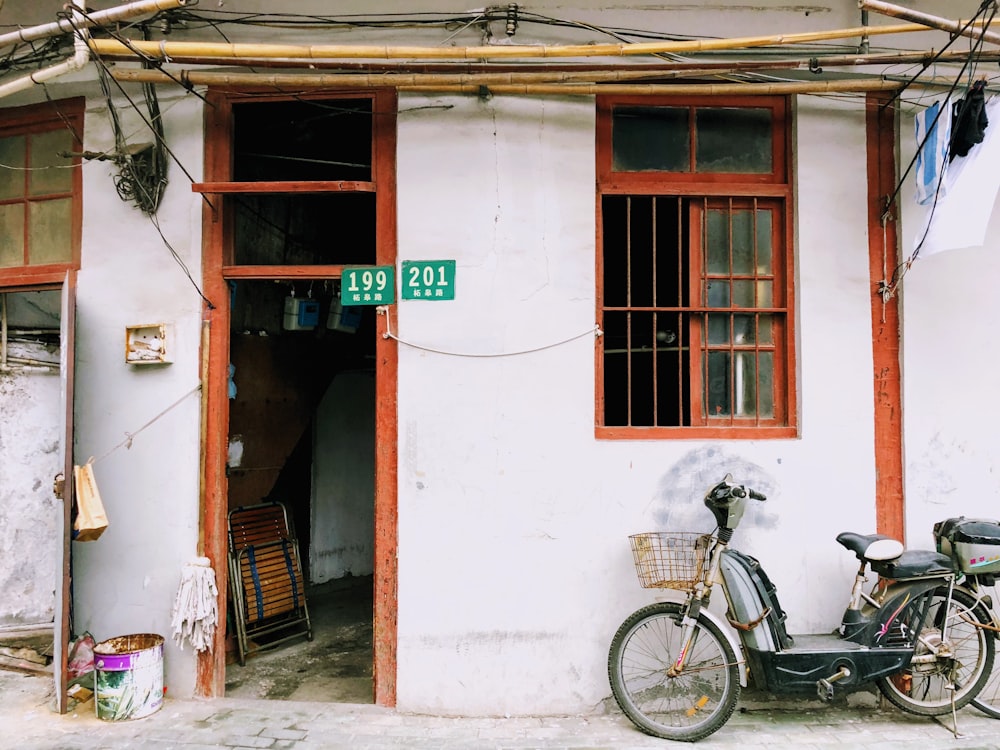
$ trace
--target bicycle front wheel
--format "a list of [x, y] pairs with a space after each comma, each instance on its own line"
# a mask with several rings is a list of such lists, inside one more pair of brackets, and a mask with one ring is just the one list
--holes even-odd
[[740, 693], [739, 668], [732, 647], [717, 626], [703, 614], [698, 617], [682, 671], [674, 677], [668, 673], [684, 647], [679, 603], [658, 603], [640, 609], [627, 618], [614, 636], [609, 655], [609, 676], [613, 694], [620, 708], [641, 731], [660, 738], [683, 741], [697, 741], [717, 731], [729, 718], [735, 709]]
[[[913, 663], [908, 670], [877, 680], [878, 687], [885, 697], [898, 708], [916, 715], [937, 716], [964, 707], [980, 692], [993, 668], [995, 648], [993, 634], [980, 626], [991, 622], [985, 609], [967, 592], [955, 588], [949, 604], [946, 587], [934, 591], [926, 621], [915, 648]], [[947, 655], [935, 659], [934, 653], [940, 648]], [[942, 628], [946, 622], [947, 643], [942, 640]]]

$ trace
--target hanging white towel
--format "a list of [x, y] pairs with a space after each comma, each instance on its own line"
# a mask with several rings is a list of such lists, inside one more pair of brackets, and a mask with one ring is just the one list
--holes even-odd
[[939, 200], [946, 193], [947, 187], [945, 176], [948, 166], [948, 146], [950, 141], [952, 128], [952, 107], [950, 99], [946, 98], [943, 102], [936, 102], [915, 116], [915, 135], [918, 148], [915, 167], [916, 175], [916, 192], [917, 202], [922, 205], [933, 202], [936, 195]]
[[933, 208], [929, 207], [916, 235], [914, 245], [921, 258], [952, 249], [982, 247], [986, 241], [987, 229], [994, 211], [994, 205], [1000, 189], [1000, 138], [1000, 97], [993, 97], [984, 105], [990, 123], [986, 130], [983, 142], [972, 147], [967, 156], [956, 158], [949, 167], [946, 178], [948, 197], [939, 200]]
[[182, 650], [186, 639], [196, 651], [211, 650], [215, 630], [218, 619], [218, 594], [214, 571], [208, 558], [200, 557], [184, 565], [181, 576], [181, 580], [172, 613], [173, 638]]

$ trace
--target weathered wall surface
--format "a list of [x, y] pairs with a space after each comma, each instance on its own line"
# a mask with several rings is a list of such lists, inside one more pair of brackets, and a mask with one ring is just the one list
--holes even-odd
[[[94, 471], [109, 518], [109, 528], [97, 542], [73, 544], [76, 629], [89, 631], [99, 640], [131, 633], [159, 633], [168, 639], [164, 659], [167, 683], [172, 694], [190, 696], [194, 685], [194, 660], [189, 646], [183, 653], [170, 641], [171, 610], [184, 563], [197, 555], [199, 492], [199, 355], [201, 298], [167, 248], [149, 217], [119, 199], [112, 184], [112, 167], [101, 161], [84, 166], [84, 236], [77, 304], [76, 456], [96, 456]], [[156, 217], [168, 243], [199, 280], [201, 201], [175, 163], [169, 173], [171, 181]], [[177, 102], [167, 98], [162, 102], [168, 143], [186, 169], [196, 176], [202, 168], [201, 103], [198, 99]], [[161, 322], [172, 324], [174, 363], [141, 367], [124, 363], [125, 326]], [[85, 149], [101, 152], [114, 147], [105, 106], [94, 99], [87, 111]], [[124, 101], [118, 101], [128, 129], [142, 129]]]
[[769, 494], [768, 505], [752, 509], [737, 536], [739, 546], [760, 557], [778, 586], [792, 632], [827, 632], [838, 624], [852, 569], [851, 557], [832, 540], [837, 531], [874, 528], [870, 318], [865, 201], [864, 109], [857, 104], [799, 103], [795, 151], [802, 189], [798, 199], [799, 377], [803, 405], [801, 439], [770, 441], [595, 441], [593, 435], [593, 334], [531, 354], [484, 359], [473, 356], [534, 349], [591, 331], [594, 325], [594, 112], [592, 102], [499, 97], [489, 100], [404, 97], [400, 102], [399, 190], [400, 258], [458, 258], [454, 303], [400, 303], [399, 338], [427, 347], [471, 356], [449, 356], [400, 346], [400, 705], [416, 710], [529, 712], [541, 703], [558, 712], [596, 704], [607, 695], [604, 656], [614, 630], [627, 613], [654, 596], [638, 588], [628, 549], [627, 534], [658, 528], [710, 531], [714, 523], [700, 503], [703, 492], [727, 472]]
[[0, 523], [0, 627], [49, 623], [53, 621], [57, 578], [56, 555], [60, 541], [62, 505], [53, 495], [53, 479], [62, 471], [60, 423], [61, 404], [59, 373], [16, 372], [0, 374]]
[[[863, 99], [799, 97], [796, 103], [795, 164], [799, 438], [773, 441], [596, 441], [593, 436], [595, 287], [594, 106], [590, 99], [400, 96], [398, 164], [399, 259], [456, 259], [458, 293], [453, 303], [399, 303], [399, 337], [453, 354], [440, 354], [399, 344], [399, 708], [450, 713], [552, 713], [587, 710], [607, 697], [606, 652], [616, 626], [630, 611], [655, 598], [634, 580], [627, 534], [659, 527], [710, 531], [712, 521], [699, 502], [704, 489], [727, 472], [769, 494], [767, 505], [752, 508], [737, 536], [738, 546], [759, 557], [777, 585], [793, 632], [827, 632], [838, 624], [854, 564], [832, 538], [841, 530], [871, 531], [874, 525], [873, 401]], [[74, 545], [76, 622], [100, 639], [130, 632], [169, 632], [170, 609], [183, 562], [195, 554], [198, 519], [198, 376], [199, 299], [148, 218], [118, 200], [107, 163], [85, 165], [84, 234], [78, 311], [77, 456], [101, 456], [95, 468], [112, 524], [98, 543]], [[996, 497], [993, 380], [997, 261], [992, 247], [918, 261], [904, 283], [904, 372], [907, 521], [911, 541], [928, 543], [929, 522], [958, 512], [990, 514]], [[854, 2], [793, 6], [691, 4], [641, 13], [590, 1], [576, 3], [583, 21], [715, 36], [855, 26], [859, 19]], [[201, 202], [174, 167], [159, 222], [171, 245], [199, 279]], [[125, 325], [171, 321], [177, 338], [175, 364], [139, 370], [121, 361]], [[197, 179], [201, 169], [201, 102], [172, 92], [165, 119], [169, 145]], [[165, 663], [171, 695], [190, 695], [194, 682], [194, 658], [169, 644]], [[442, 42], [438, 32], [373, 32], [368, 36], [341, 29], [326, 41]], [[102, 101], [90, 100], [85, 148], [100, 151], [113, 146]], [[559, 41], [580, 36], [561, 28], [531, 26], [517, 41]], [[126, 448], [111, 449], [179, 401]], [[458, 4], [439, 2], [410, 6], [408, 10], [455, 10]], [[904, 194], [902, 241], [915, 231]], [[447, 43], [479, 44], [479, 31], [470, 30]], [[544, 2], [538, 7], [571, 18], [577, 10]], [[7, 0], [3, 20], [33, 4]], [[339, 8], [345, 13], [374, 11], [360, 1]], [[921, 47], [926, 34], [893, 41]], [[301, 2], [294, 9], [317, 12], [319, 2]], [[942, 3], [923, 10], [956, 13]]]

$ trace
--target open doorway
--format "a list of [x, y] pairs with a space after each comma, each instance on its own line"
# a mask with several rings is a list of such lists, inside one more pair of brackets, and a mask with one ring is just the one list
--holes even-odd
[[[282, 502], [280, 513], [269, 522], [294, 529], [294, 565], [271, 546], [284, 595], [297, 608], [304, 590], [309, 622], [295, 624], [306, 632], [245, 661], [220, 656], [249, 634], [230, 618], [217, 635], [215, 653], [199, 656], [198, 693], [395, 704], [396, 592], [396, 351], [380, 331], [395, 319], [393, 308], [340, 308], [339, 282], [345, 268], [396, 263], [395, 182], [395, 93], [388, 89], [299, 96], [262, 92], [208, 91], [210, 110], [206, 141], [206, 182], [193, 186], [206, 194], [204, 271], [208, 338], [204, 533], [206, 550], [220, 579], [239, 582], [248, 593], [238, 609], [251, 618], [268, 619], [273, 612], [260, 604], [270, 580], [228, 563], [230, 510], [248, 503]], [[366, 630], [344, 631], [338, 642], [316, 649], [323, 639], [320, 605], [332, 591], [333, 602], [353, 602]], [[346, 697], [308, 686], [314, 666], [342, 687], [353, 680], [355, 692]], [[296, 674], [252, 676], [247, 670], [271, 658]], [[363, 663], [337, 664], [334, 654], [364, 653]], [[266, 688], [280, 677], [286, 687]]]
[[66, 288], [0, 292], [0, 592], [0, 669], [55, 675], [57, 707], [62, 712], [65, 700], [59, 700], [65, 684], [64, 661], [69, 618], [68, 537], [69, 503], [68, 482], [63, 482], [70, 462], [71, 400], [72, 323]]
[[[250, 578], [233, 575], [228, 615], [230, 638], [225, 695], [232, 697], [372, 703], [372, 609], [374, 557], [375, 433], [375, 310], [339, 307], [338, 280], [250, 280], [231, 282], [228, 501], [234, 527], [242, 510], [277, 502], [297, 551], [282, 549], [275, 576], [289, 582], [270, 591], [266, 544], [257, 544], [255, 560], [239, 558]], [[240, 606], [251, 625], [243, 659], [238, 641]], [[272, 617], [269, 607], [283, 597], [299, 605]], [[302, 592], [288, 569], [296, 564], [301, 570]], [[258, 601], [264, 618], [255, 618]]]

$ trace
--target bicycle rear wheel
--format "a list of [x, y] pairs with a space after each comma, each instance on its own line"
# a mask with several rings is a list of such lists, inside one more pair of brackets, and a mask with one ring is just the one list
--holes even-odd
[[[990, 717], [1000, 719], [1000, 659], [995, 658], [992, 669], [983, 687], [977, 695], [969, 704]], [[997, 601], [997, 592], [994, 588], [988, 600], [991, 604]], [[975, 590], [981, 594], [990, 593], [982, 589], [991, 587], [984, 587], [978, 583]], [[994, 640], [994, 646], [996, 647], [996, 638], [1000, 637], [998, 633], [992, 630], [988, 633]], [[996, 623], [995, 615], [992, 622]]]
[[[970, 593], [955, 588], [950, 603], [946, 607], [948, 589], [944, 587], [933, 591], [929, 612], [915, 648], [914, 661], [907, 670], [878, 680], [877, 685], [884, 696], [897, 707], [909, 713], [925, 716], [941, 715], [951, 711], [953, 699], [955, 709], [960, 709], [972, 701], [980, 691], [992, 672], [995, 652], [993, 634], [976, 625], [990, 623], [988, 614]], [[951, 658], [932, 658], [935, 649], [941, 644], [941, 632], [945, 621], [948, 625], [946, 646], [950, 646]]]
[[614, 636], [609, 655], [609, 678], [616, 701], [626, 715], [641, 731], [660, 738], [683, 741], [697, 741], [717, 731], [729, 718], [735, 709], [740, 693], [739, 668], [732, 647], [716, 625], [704, 615], [699, 615], [683, 671], [677, 676], [669, 676], [668, 671], [675, 662], [683, 646], [683, 627], [679, 624], [681, 608], [677, 603], [658, 603], [640, 609], [627, 618]]

